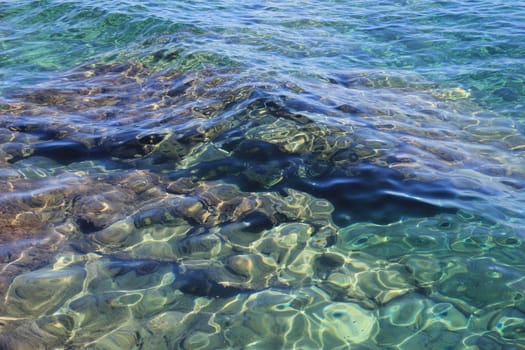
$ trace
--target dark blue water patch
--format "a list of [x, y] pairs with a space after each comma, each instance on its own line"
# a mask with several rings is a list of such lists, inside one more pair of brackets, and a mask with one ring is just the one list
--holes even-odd
[[157, 261], [153, 260], [118, 260], [114, 259], [108, 266], [107, 269], [112, 272], [113, 279], [131, 272], [133, 272], [139, 275], [145, 275], [154, 273], [158, 271], [162, 265], [166, 265], [168, 263], [161, 263]]
[[75, 222], [82, 233], [87, 234], [93, 233], [100, 230], [105, 227], [96, 225], [96, 224], [89, 220], [80, 217], [75, 220]]
[[8, 144], [4, 146], [4, 150], [10, 155], [9, 162], [14, 163], [26, 158], [30, 160], [30, 157], [45, 157], [54, 161], [60, 164], [69, 164], [76, 161], [81, 161], [89, 159], [94, 159], [101, 158], [97, 151], [91, 150], [81, 142], [70, 140], [52, 140], [29, 145], [17, 143]]
[[252, 140], [244, 140], [238, 144], [234, 151], [233, 156], [238, 159], [242, 161], [249, 162], [265, 162], [265, 163], [285, 158], [287, 154], [284, 152], [282, 152], [278, 146], [264, 141]]
[[240, 229], [242, 232], [253, 233], [259, 233], [265, 230], [271, 229], [274, 225], [273, 220], [263, 213], [255, 211], [248, 214], [242, 217], [242, 222], [246, 224]]
[[335, 223], [340, 226], [344, 226], [352, 222], [361, 221], [367, 221], [382, 224], [394, 222], [405, 217], [424, 217], [431, 216], [441, 213], [455, 213], [457, 208], [445, 207], [430, 203], [435, 200], [454, 200], [458, 197], [451, 184], [446, 181], [430, 181], [426, 182], [406, 179], [397, 171], [384, 167], [368, 164], [363, 164], [354, 169], [355, 175], [351, 176], [335, 172], [311, 178], [292, 178], [286, 185], [298, 190], [310, 193], [314, 196], [327, 199], [334, 205], [335, 209], [333, 216]]
[[54, 141], [44, 142], [33, 145], [34, 156], [41, 156], [49, 158], [63, 164], [68, 164], [75, 161], [79, 161], [91, 158], [96, 155], [87, 146], [80, 142], [71, 140], [52, 140]]
[[242, 289], [230, 286], [226, 286], [215, 281], [214, 271], [203, 268], [201, 269], [187, 269], [177, 268], [177, 278], [173, 285], [173, 289], [178, 289], [184, 293], [197, 296], [219, 298], [227, 298], [236, 296], [247, 291]]
[[[22, 132], [37, 138], [43, 142], [37, 142], [33, 144], [24, 145], [24, 151], [9, 148], [11, 157], [10, 162], [12, 163], [31, 156], [39, 156], [48, 158], [61, 164], [65, 165], [86, 160], [136, 159], [139, 157], [143, 157], [151, 153], [153, 148], [164, 139], [165, 134], [159, 133], [154, 133], [142, 135], [140, 131], [136, 130], [130, 130], [116, 134], [110, 137], [104, 137], [104, 135], [98, 135], [87, 138], [82, 142], [77, 140], [62, 138], [63, 133], [60, 129], [30, 123], [28, 124], [20, 124], [13, 128], [14, 131]], [[88, 142], [95, 146], [87, 146]]]
[[[90, 148], [81, 142], [73, 140], [52, 140], [29, 145], [20, 145], [14, 144], [8, 145], [3, 149], [7, 150], [11, 157], [9, 163], [16, 163], [22, 160], [29, 165], [35, 159], [44, 159], [55, 162], [57, 165], [70, 166], [74, 166], [74, 164], [80, 164], [84, 161], [94, 161], [108, 170], [124, 170], [134, 168], [134, 164], [124, 161], [124, 159], [113, 157], [111, 153], [104, 147], [98, 147]], [[89, 228], [89, 223], [80, 223], [87, 231], [99, 229], [96, 227]]]
[[257, 192], [272, 188], [271, 182], [271, 178], [284, 176], [285, 179], [291, 176], [296, 176], [297, 170], [302, 161], [301, 156], [284, 152], [276, 145], [264, 141], [254, 140], [240, 139], [235, 139], [223, 145], [223, 149], [230, 151], [231, 156], [212, 160], [199, 162], [198, 164], [187, 169], [170, 173], [170, 179], [174, 180], [180, 177], [191, 176], [198, 180], [219, 180], [238, 185], [243, 191], [250, 192]]
[[106, 152], [110, 155], [122, 159], [135, 159], [139, 157], [143, 157], [151, 153], [153, 149], [153, 147], [163, 141], [165, 134], [159, 133], [153, 133], [145, 135], [140, 135], [140, 132], [136, 130], [130, 130], [123, 133], [120, 133], [104, 141], [101, 146], [94, 150], [101, 153]]

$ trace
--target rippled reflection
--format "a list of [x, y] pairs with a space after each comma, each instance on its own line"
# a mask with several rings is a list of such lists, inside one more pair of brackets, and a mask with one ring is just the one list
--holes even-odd
[[521, 198], [513, 194], [523, 189], [525, 173], [520, 161], [525, 139], [510, 122], [470, 104], [466, 90], [442, 90], [398, 75], [371, 71], [336, 72], [316, 82], [307, 79], [292, 81], [258, 80], [234, 69], [154, 70], [139, 62], [84, 65], [66, 72], [60, 79], [10, 93], [1, 102], [1, 199], [0, 223], [6, 233], [0, 236], [1, 346], [6, 348], [61, 347], [104, 349], [349, 348], [425, 348], [438, 341], [445, 347], [503, 348], [522, 345], [524, 338]]

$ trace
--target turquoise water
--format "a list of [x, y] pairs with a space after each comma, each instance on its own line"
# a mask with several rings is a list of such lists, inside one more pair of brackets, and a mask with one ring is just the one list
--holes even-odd
[[342, 1], [319, 2], [227, 1], [111, 1], [0, 1], [0, 349], [521, 349], [525, 341], [525, 253], [524, 248], [525, 160], [525, 3], [497, 1]]

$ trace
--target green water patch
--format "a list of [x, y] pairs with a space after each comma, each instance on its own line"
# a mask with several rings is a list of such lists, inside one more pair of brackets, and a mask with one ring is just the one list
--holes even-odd
[[[179, 52], [185, 48], [181, 43], [190, 37], [196, 40], [205, 32], [194, 25], [163, 20], [155, 16], [137, 16], [137, 9], [128, 8], [124, 11], [115, 11], [110, 8], [106, 9], [94, 6], [79, 6], [72, 2], [39, 2], [38, 4], [22, 5], [18, 8], [10, 5], [3, 13], [3, 24], [0, 30], [4, 34], [0, 41], [1, 73], [10, 84], [6, 90], [18, 85], [22, 82], [32, 83], [42, 80], [58, 71], [70, 68], [90, 61], [95, 57], [110, 62], [132, 59], [141, 60], [150, 63], [169, 60], [169, 64], [174, 64], [173, 57], [156, 53], [155, 45], [159, 46], [157, 51], [166, 52], [166, 46], [160, 48], [160, 44], [172, 46], [165, 41], [177, 43]], [[181, 58], [180, 68], [198, 68], [199, 65], [219, 63], [219, 55], [211, 54], [189, 53], [187, 58]], [[35, 72], [30, 75], [23, 72]]]
[[5, 90], [15, 85], [28, 85], [48, 78], [58, 71], [102, 57], [108, 62], [127, 60], [150, 59], [159, 52], [187, 51], [188, 58], [180, 62], [180, 67], [194, 68], [210, 64], [235, 64], [252, 67], [254, 72], [270, 72], [295, 76], [325, 74], [339, 68], [416, 72], [444, 88], [459, 86], [472, 94], [472, 98], [485, 108], [520, 119], [520, 108], [523, 104], [523, 46], [522, 16], [519, 6], [484, 1], [474, 5], [455, 2], [456, 10], [451, 12], [448, 4], [429, 2], [382, 3], [372, 4], [365, 2], [320, 4], [309, 2], [299, 9], [288, 4], [273, 5], [221, 3], [172, 4], [163, 2], [151, 2], [140, 4], [117, 1], [103, 5], [97, 2], [25, 1], [3, 4], [0, 13], [2, 17], [0, 53]]

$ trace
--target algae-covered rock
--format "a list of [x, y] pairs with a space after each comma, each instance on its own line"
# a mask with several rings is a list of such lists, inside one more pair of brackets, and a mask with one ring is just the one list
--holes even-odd
[[85, 271], [80, 268], [70, 268], [57, 270], [47, 269], [30, 272], [17, 276], [11, 284], [7, 293], [5, 302], [9, 313], [14, 315], [21, 316], [31, 315], [36, 317], [45, 315], [60, 308], [64, 302], [81, 291], [85, 276]]

